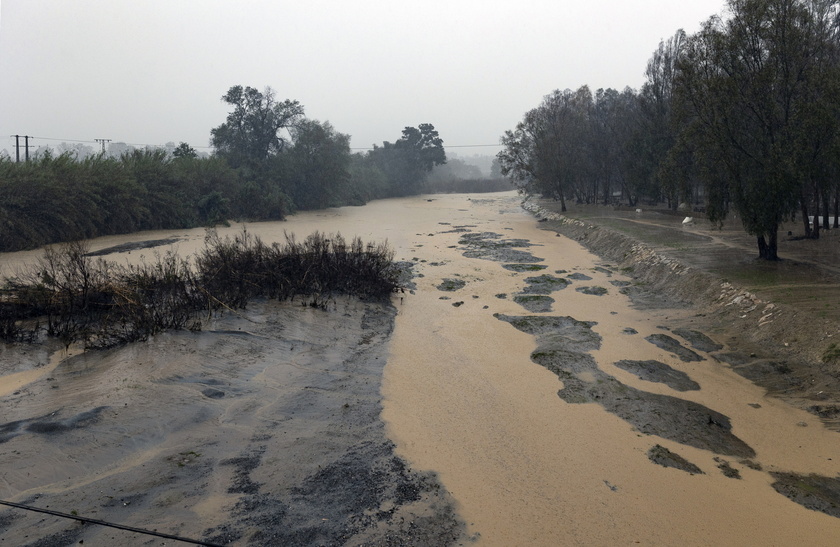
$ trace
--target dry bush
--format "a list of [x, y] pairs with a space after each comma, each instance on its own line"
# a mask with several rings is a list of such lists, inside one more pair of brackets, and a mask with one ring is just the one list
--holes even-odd
[[44, 333], [60, 338], [66, 345], [80, 340], [88, 347], [106, 347], [142, 340], [167, 329], [200, 329], [199, 313], [221, 309], [244, 308], [250, 300], [261, 297], [282, 300], [303, 296], [310, 306], [324, 307], [334, 294], [346, 294], [366, 298], [384, 298], [399, 288], [398, 273], [393, 265], [393, 252], [386, 244], [365, 244], [357, 237], [348, 245], [340, 234], [328, 236], [316, 232], [299, 243], [288, 233], [283, 244], [266, 245], [258, 238], [244, 231], [233, 238], [222, 238], [214, 231], [209, 231], [202, 251], [196, 256], [194, 265], [170, 252], [151, 262], [138, 265], [118, 266], [88, 256], [84, 243], [72, 243], [46, 249], [43, 258], [23, 274], [6, 280], [0, 295], [0, 338], [9, 341], [35, 340], [42, 329], [40, 320], [45, 321]]

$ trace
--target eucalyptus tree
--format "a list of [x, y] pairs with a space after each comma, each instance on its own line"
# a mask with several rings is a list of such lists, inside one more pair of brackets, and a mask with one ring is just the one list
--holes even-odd
[[[804, 155], [799, 166], [803, 179], [800, 206], [806, 236], [819, 237], [820, 224], [817, 220], [821, 213], [823, 218], [822, 228], [829, 229], [830, 202], [834, 197], [835, 211], [838, 207], [838, 176], [840, 172], [840, 141], [837, 137], [840, 124], [840, 45], [840, 2], [820, 0], [812, 0], [806, 3], [810, 16], [806, 30], [811, 41], [810, 48], [803, 53], [810, 57], [809, 84], [804, 91], [805, 99], [813, 110], [803, 117], [803, 126], [795, 136], [797, 147], [802, 149]], [[809, 222], [811, 203], [813, 207], [814, 222], [812, 231]]]
[[809, 179], [821, 179], [823, 175], [818, 168], [825, 161], [838, 127], [836, 63], [829, 62], [836, 42], [828, 43], [826, 33], [836, 22], [837, 3], [814, 0], [728, 0], [728, 18], [711, 17], [698, 33], [687, 40], [684, 55], [678, 63], [677, 80], [682, 120], [689, 124], [684, 133], [693, 150], [699, 173], [707, 188], [707, 214], [713, 222], [725, 218], [730, 199], [748, 233], [756, 237], [760, 258], [773, 260], [778, 259], [778, 230], [781, 223], [792, 217], [801, 201], [803, 187]]

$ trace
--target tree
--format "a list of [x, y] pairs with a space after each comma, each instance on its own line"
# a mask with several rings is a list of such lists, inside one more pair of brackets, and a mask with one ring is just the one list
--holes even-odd
[[281, 132], [292, 127], [302, 119], [304, 114], [303, 106], [297, 101], [287, 100], [281, 102], [276, 99], [274, 90], [267, 86], [262, 93], [254, 88], [237, 85], [230, 88], [221, 100], [234, 107], [227, 117], [226, 122], [211, 130], [211, 143], [217, 153], [223, 156], [235, 167], [246, 164], [256, 167], [273, 155], [283, 151], [287, 143]]
[[296, 207], [303, 209], [318, 209], [341, 204], [348, 191], [350, 155], [350, 135], [338, 133], [328, 121], [323, 123], [313, 120], [303, 120], [292, 130], [293, 146], [288, 151], [290, 167], [289, 176], [290, 180], [288, 192]]
[[349, 204], [362, 205], [373, 199], [389, 196], [390, 190], [390, 184], [385, 174], [375, 161], [371, 154], [356, 153], [351, 155], [350, 162], [348, 169], [350, 177], [347, 197]]
[[405, 127], [402, 133], [402, 137], [395, 143], [395, 148], [410, 151], [410, 164], [413, 169], [427, 173], [431, 171], [434, 166], [446, 163], [446, 156], [443, 146], [443, 141], [431, 123], [419, 124], [418, 128], [410, 127]]
[[435, 166], [430, 173], [429, 180], [433, 182], [447, 182], [457, 180], [476, 180], [484, 178], [480, 168], [478, 166], [467, 163], [463, 160], [456, 158], [447, 160], [446, 164]]
[[510, 176], [517, 187], [524, 192], [537, 192], [560, 201], [562, 211], [566, 211], [566, 197], [574, 194], [580, 201], [584, 201], [586, 191], [582, 186], [591, 172], [591, 166], [586, 149], [590, 141], [589, 120], [593, 103], [592, 94], [586, 85], [575, 91], [568, 90], [562, 91], [556, 90], [544, 98], [540, 106], [529, 111], [513, 131], [506, 131], [500, 142], [505, 148], [498, 155], [503, 176]]
[[415, 128], [408, 126], [403, 129], [401, 138], [394, 143], [384, 141], [382, 147], [375, 146], [370, 155], [373, 160], [390, 181], [393, 195], [409, 195], [419, 193], [424, 179], [434, 166], [446, 163], [446, 156], [442, 140], [432, 124], [424, 123]]
[[646, 79], [638, 95], [638, 121], [637, 130], [633, 136], [635, 185], [638, 192], [654, 202], [664, 197], [675, 211], [681, 202], [690, 202], [693, 192], [686, 173], [676, 168], [685, 165], [685, 158], [667, 158], [676, 144], [679, 126], [673, 115], [673, 97], [680, 63], [688, 40], [684, 30], [679, 30], [666, 41], [661, 41], [648, 63], [645, 73]]
[[612, 201], [614, 193], [618, 190], [627, 197], [633, 206], [636, 193], [629, 189], [629, 166], [631, 158], [628, 154], [628, 144], [638, 121], [637, 97], [632, 89], [628, 88], [621, 92], [611, 89], [600, 89], [596, 92], [590, 122], [590, 131], [591, 139], [589, 152], [592, 171], [592, 193], [594, 198], [600, 191], [600, 200], [605, 206]]
[[186, 142], [182, 142], [172, 151], [172, 155], [176, 158], [197, 158], [197, 151]]
[[796, 0], [729, 0], [730, 19], [713, 17], [704, 24], [702, 30], [687, 41], [684, 58], [679, 62], [677, 80], [682, 119], [688, 124], [683, 135], [692, 147], [708, 192], [707, 215], [715, 222], [726, 217], [729, 199], [738, 213], [747, 232], [756, 236], [760, 259], [778, 259], [778, 230], [781, 223], [791, 217], [800, 203], [803, 187], [808, 177], [820, 177], [813, 167], [825, 157], [824, 150], [837, 133], [837, 63], [829, 62], [837, 40], [827, 41], [827, 30], [836, 23], [836, 2]]
[[490, 173], [490, 179], [497, 179], [502, 177], [501, 165], [498, 157], [494, 157], [491, 164]]

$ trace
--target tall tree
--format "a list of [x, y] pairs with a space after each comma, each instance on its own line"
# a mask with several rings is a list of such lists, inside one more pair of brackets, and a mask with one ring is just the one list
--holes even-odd
[[815, 175], [809, 167], [826, 143], [823, 138], [813, 138], [816, 133], [832, 139], [837, 133], [837, 79], [829, 74], [831, 64], [823, 63], [830, 47], [821, 31], [816, 7], [827, 3], [817, 0], [728, 0], [730, 15], [726, 21], [716, 16], [707, 21], [700, 32], [689, 39], [676, 76], [683, 118], [691, 123], [686, 133], [701, 165], [700, 173], [708, 189], [708, 215], [714, 222], [725, 218], [729, 199], [737, 211], [747, 232], [756, 236], [760, 258], [774, 260], [778, 258], [778, 230], [781, 223], [792, 216], [800, 201], [805, 177]]
[[338, 133], [328, 121], [323, 123], [313, 120], [303, 120], [292, 130], [293, 146], [288, 151], [290, 167], [289, 180], [289, 193], [296, 207], [303, 209], [317, 209], [341, 204], [348, 190], [350, 155], [350, 135]]
[[556, 90], [544, 98], [540, 106], [526, 113], [513, 131], [506, 131], [501, 140], [504, 149], [497, 154], [503, 175], [509, 176], [520, 190], [527, 192], [538, 192], [561, 202], [561, 210], [566, 211], [566, 197], [575, 196], [579, 201], [584, 201], [591, 168], [587, 151], [590, 127], [589, 122], [593, 101], [592, 94], [586, 85], [575, 91], [567, 90]]
[[402, 132], [402, 137], [393, 143], [385, 141], [382, 147], [375, 146], [369, 155], [390, 181], [393, 195], [408, 195], [420, 193], [425, 178], [435, 165], [446, 164], [446, 156], [442, 140], [433, 124], [424, 123], [416, 127], [406, 126]]
[[303, 106], [297, 101], [290, 100], [278, 101], [272, 88], [266, 87], [262, 93], [255, 88], [238, 85], [230, 88], [221, 99], [233, 108], [227, 117], [226, 122], [211, 130], [211, 143], [217, 153], [223, 156], [235, 167], [245, 164], [258, 165], [273, 155], [282, 151], [288, 143], [283, 132], [298, 123], [304, 116]]
[[[665, 169], [667, 156], [673, 150], [677, 136], [678, 128], [672, 113], [674, 89], [680, 60], [683, 55], [687, 37], [684, 31], [679, 30], [670, 39], [661, 41], [648, 62], [645, 73], [646, 79], [638, 95], [639, 114], [637, 127], [631, 145], [634, 149], [635, 185], [639, 193], [652, 200], [666, 199], [675, 210], [681, 201], [690, 201], [692, 190], [684, 173], [678, 173], [675, 168]], [[681, 166], [684, 162], [675, 162]]]
[[593, 193], [601, 192], [599, 199], [605, 206], [611, 202], [615, 193], [619, 191], [629, 197], [635, 194], [627, 192], [629, 183], [628, 163], [629, 157], [627, 153], [628, 143], [638, 118], [637, 98], [633, 89], [627, 88], [622, 92], [612, 89], [600, 89], [596, 92], [590, 122], [592, 139], [589, 152], [592, 165]]
[[172, 153], [173, 157], [178, 158], [196, 158], [198, 155], [195, 149], [185, 142], [181, 142], [178, 146], [173, 149]]

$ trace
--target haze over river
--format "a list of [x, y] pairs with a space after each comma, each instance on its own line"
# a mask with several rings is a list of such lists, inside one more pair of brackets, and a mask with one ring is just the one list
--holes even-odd
[[[840, 433], [828, 431], [816, 417], [773, 398], [708, 354], [723, 348], [702, 349], [670, 331], [689, 326], [696, 309], [640, 309], [620, 290], [632, 281], [616, 265], [604, 263], [574, 241], [542, 229], [534, 217], [521, 209], [519, 196], [511, 192], [485, 195], [438, 195], [376, 201], [365, 206], [301, 213], [284, 222], [247, 224], [247, 229], [267, 242], [282, 239], [285, 230], [301, 239], [315, 230], [371, 241], [389, 240], [397, 259], [414, 262], [416, 288], [393, 297], [396, 316], [381, 380], [382, 412], [386, 435], [396, 444], [396, 452], [416, 471], [436, 473], [475, 545], [836, 545], [840, 534], [840, 519], [801, 506], [775, 491], [771, 471], [836, 477], [840, 472]], [[174, 245], [156, 247], [190, 255], [203, 244], [204, 230], [180, 230], [101, 238], [91, 242], [92, 252], [128, 242], [178, 238]], [[65, 473], [40, 481], [21, 478], [14, 468], [21, 463], [7, 453], [1, 460], [0, 494], [6, 499], [58, 487]], [[9, 397], [53, 374], [47, 366], [0, 377], [0, 410], [20, 421], [25, 405]], [[692, 472], [653, 463], [647, 452], [658, 444], [700, 468]], [[694, 351], [700, 360], [687, 360], [645, 339], [663, 333]], [[2, 274], [8, 275], [41, 252], [4, 254]], [[209, 495], [196, 514], [207, 515], [235, 498]], [[105, 255], [116, 262], [152, 255], [151, 249]], [[685, 433], [680, 421], [689, 413], [702, 413], [702, 421], [684, 426], [712, 430]], [[639, 370], [648, 362], [657, 361], [658, 373], [648, 377]], [[97, 471], [77, 466], [67, 472], [93, 476]], [[643, 418], [631, 417], [633, 403], [645, 408]], [[142, 358], [141, 349], [125, 352], [123, 359]], [[307, 311], [313, 321], [332, 312]], [[242, 227], [236, 225], [218, 231], [235, 235]], [[738, 471], [740, 479], [725, 475], [726, 469]], [[135, 457], [119, 452], [113, 461]], [[0, 443], [0, 454], [14, 445]], [[49, 465], [64, 465], [57, 455]]]

